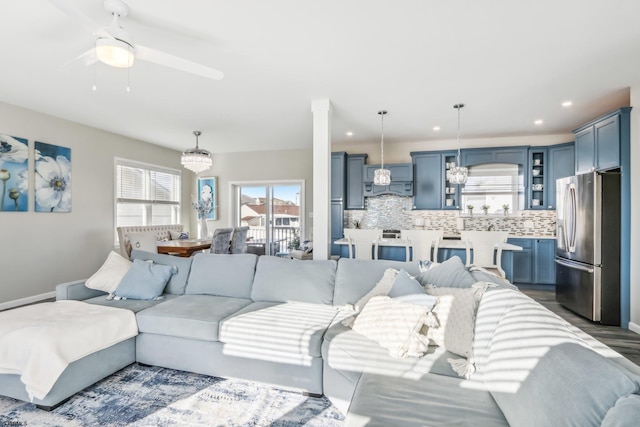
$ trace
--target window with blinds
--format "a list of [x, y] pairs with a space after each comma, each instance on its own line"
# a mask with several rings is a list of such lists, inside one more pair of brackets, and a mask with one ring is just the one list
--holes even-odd
[[175, 224], [180, 222], [180, 201], [181, 175], [180, 171], [147, 164], [120, 159], [116, 159], [116, 226], [157, 225]]
[[488, 213], [503, 213], [503, 205], [509, 205], [509, 209], [513, 211], [518, 209], [524, 194], [523, 176], [519, 171], [519, 166], [514, 164], [486, 164], [469, 167], [468, 178], [462, 189], [462, 205], [463, 209], [468, 209], [468, 206], [473, 206], [476, 212], [481, 212], [482, 206], [489, 206]]

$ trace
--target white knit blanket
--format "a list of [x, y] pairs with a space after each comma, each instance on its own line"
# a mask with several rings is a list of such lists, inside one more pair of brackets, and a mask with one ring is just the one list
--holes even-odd
[[0, 374], [19, 374], [31, 399], [43, 399], [69, 364], [85, 356], [137, 335], [137, 325], [134, 313], [129, 310], [95, 305], [71, 300], [51, 303], [43, 303], [0, 312]]

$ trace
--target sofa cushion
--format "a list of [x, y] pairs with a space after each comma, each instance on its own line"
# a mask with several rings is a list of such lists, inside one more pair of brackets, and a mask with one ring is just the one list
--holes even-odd
[[213, 254], [199, 253], [194, 257], [187, 283], [185, 294], [203, 294], [243, 298], [250, 298], [256, 263], [258, 257], [253, 254]]
[[161, 298], [163, 299], [148, 300], [120, 299], [122, 300], [107, 299], [107, 295], [103, 295], [83, 300], [83, 302], [111, 307], [128, 309], [136, 313], [146, 309], [166, 302], [179, 296], [175, 295], [170, 295], [166, 294]]
[[410, 275], [415, 276], [419, 273], [418, 262], [408, 262], [381, 260], [361, 260], [346, 258], [341, 258], [338, 262], [338, 266], [335, 281], [335, 289], [333, 301], [334, 305], [354, 304], [377, 284], [383, 276], [386, 269], [391, 268], [398, 270], [403, 269]]
[[636, 394], [621, 397], [616, 403], [614, 407], [608, 411], [602, 423], [602, 427], [622, 427], [634, 425], [640, 422], [640, 395]]
[[219, 324], [221, 320], [251, 304], [249, 299], [236, 298], [206, 295], [182, 295], [167, 302], [137, 313], [138, 328], [141, 333], [151, 333], [207, 341], [219, 341]]
[[[463, 379], [430, 374], [418, 380], [367, 373], [363, 374], [357, 386], [345, 420], [345, 426], [354, 427], [421, 426], [477, 426], [488, 427], [509, 425], [489, 392], [484, 389], [481, 384]], [[521, 405], [526, 408], [528, 401]], [[561, 424], [547, 424], [548, 426]]]
[[145, 261], [152, 261], [157, 264], [174, 266], [176, 268], [176, 272], [170, 279], [165, 289], [165, 293], [172, 294], [184, 294], [187, 281], [191, 267], [193, 258], [189, 257], [178, 257], [170, 255], [153, 253], [134, 249], [131, 253], [131, 260], [139, 259]]
[[336, 266], [336, 262], [331, 260], [319, 260], [303, 261], [270, 256], [261, 256], [258, 261], [251, 294], [251, 298], [255, 301], [289, 302], [294, 301], [311, 303], [332, 304], [333, 298]]
[[600, 426], [606, 414], [616, 403], [619, 398], [637, 392], [640, 387], [628, 371], [589, 348], [575, 335], [570, 331], [566, 322], [537, 303], [531, 301], [512, 307], [505, 315], [498, 325], [492, 340], [484, 382], [511, 425], [532, 426], [555, 425]]
[[445, 261], [434, 266], [416, 276], [416, 279], [424, 286], [428, 284], [432, 284], [441, 287], [469, 288], [477, 281], [469, 271], [465, 267], [461, 260], [458, 256], [453, 256]]
[[[294, 302], [285, 303], [267, 302], [254, 302], [233, 314], [221, 322], [220, 333], [220, 341], [225, 343], [225, 354], [296, 364], [310, 363], [311, 358], [320, 357], [320, 349], [323, 335], [338, 311], [334, 307], [321, 304]], [[301, 263], [306, 263], [311, 261], [297, 261]]]
[[158, 298], [163, 292], [170, 278], [177, 270], [174, 266], [156, 264], [150, 261], [144, 261], [137, 258], [129, 270], [122, 279], [114, 293], [118, 297], [132, 299], [149, 300]]

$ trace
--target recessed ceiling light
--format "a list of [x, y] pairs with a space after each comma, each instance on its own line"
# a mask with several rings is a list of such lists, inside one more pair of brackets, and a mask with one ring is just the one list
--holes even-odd
[[438, 126], [434, 126], [433, 129], [433, 131], [439, 131], [440, 129], [440, 127]]
[[566, 101], [561, 104], [564, 108], [568, 107], [572, 106], [572, 101]]
[[544, 123], [542, 119], [537, 119], [539, 120], [535, 120], [534, 123], [536, 125], [542, 125]]
[[351, 131], [349, 131], [345, 133], [347, 134], [345, 135], [349, 136], [353, 136], [353, 132]]

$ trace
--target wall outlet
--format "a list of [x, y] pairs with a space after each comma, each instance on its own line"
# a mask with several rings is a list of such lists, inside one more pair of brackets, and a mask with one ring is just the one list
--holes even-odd
[[429, 220], [428, 218], [424, 220], [424, 225], [425, 227], [429, 227], [431, 224], [430, 218]]
[[534, 221], [530, 220], [526, 220], [525, 222], [524, 220], [524, 227], [528, 229], [533, 229], [534, 227]]

